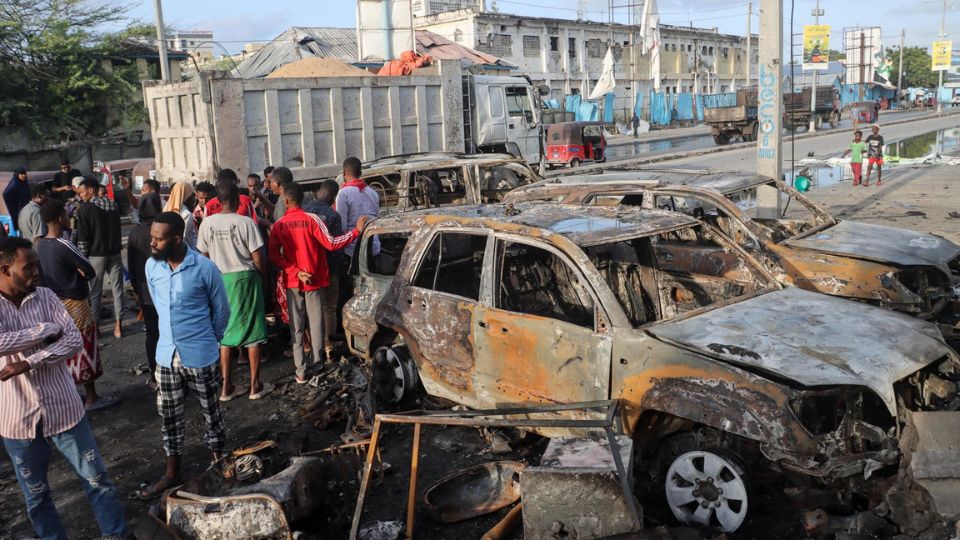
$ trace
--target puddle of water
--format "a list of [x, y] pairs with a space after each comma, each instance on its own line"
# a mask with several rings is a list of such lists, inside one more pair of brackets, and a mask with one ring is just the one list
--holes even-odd
[[899, 158], [922, 158], [935, 153], [943, 155], [951, 155], [960, 151], [960, 128], [952, 128], [922, 134], [900, 140], [887, 145], [887, 155]]
[[[851, 168], [848, 166], [820, 166], [807, 168], [805, 176], [810, 179], [810, 190], [827, 187], [843, 182], [851, 182], [853, 177]], [[787, 181], [790, 185], [794, 185], [796, 176], [800, 176], [800, 173], [804, 172], [804, 167], [798, 167], [793, 171], [785, 171]]]
[[676, 139], [642, 142], [614, 146], [607, 149], [608, 157], [613, 158], [622, 158], [647, 155], [653, 155], [676, 151], [694, 150], [698, 149], [707, 148], [715, 145], [711, 136], [694, 136]]

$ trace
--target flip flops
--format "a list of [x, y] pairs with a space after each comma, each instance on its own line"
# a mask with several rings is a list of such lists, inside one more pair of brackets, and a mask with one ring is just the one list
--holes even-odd
[[258, 400], [264, 397], [275, 389], [274, 385], [270, 383], [262, 383], [262, 389], [258, 392], [250, 395], [249, 398], [251, 400]]
[[85, 412], [91, 412], [98, 411], [112, 407], [118, 404], [121, 400], [115, 394], [110, 396], [99, 396], [99, 399], [94, 403], [89, 405], [85, 405]]
[[161, 480], [150, 486], [145, 489], [139, 490], [136, 493], [136, 498], [142, 501], [151, 501], [161, 497], [166, 490], [177, 487], [182, 484], [182, 480], [178, 479], [174, 479], [172, 480], [164, 476]]
[[247, 393], [247, 389], [240, 386], [235, 386], [234, 391], [230, 394], [226, 396], [221, 395], [218, 401], [224, 402], [228, 402], [233, 400]]

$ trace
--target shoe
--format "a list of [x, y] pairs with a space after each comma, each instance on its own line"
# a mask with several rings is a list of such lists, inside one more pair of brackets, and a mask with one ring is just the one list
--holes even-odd
[[221, 395], [219, 399], [220, 402], [228, 402], [233, 400], [247, 393], [247, 389], [237, 385], [233, 392], [225, 396]]
[[249, 396], [249, 400], [258, 400], [264, 397], [275, 389], [274, 385], [270, 383], [262, 383], [262, 389], [258, 392]]
[[118, 404], [121, 400], [115, 394], [110, 396], [100, 396], [98, 400], [94, 403], [89, 405], [85, 405], [85, 412], [91, 412], [98, 411], [112, 407]]
[[305, 384], [309, 381], [305, 378], [302, 378], [298, 376], [295, 377], [296, 384], [301, 385]]

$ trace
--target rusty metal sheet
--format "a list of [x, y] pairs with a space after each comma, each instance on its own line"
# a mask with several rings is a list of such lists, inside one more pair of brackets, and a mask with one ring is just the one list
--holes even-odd
[[954, 516], [960, 513], [960, 412], [939, 412], [913, 412], [909, 413], [917, 435], [916, 444], [910, 460], [909, 469], [913, 477], [932, 497], [938, 512], [945, 516]]
[[903, 266], [915, 266], [928, 265], [935, 266], [949, 276], [948, 262], [960, 254], [960, 246], [938, 236], [904, 229], [851, 221], [842, 221], [820, 232], [804, 238], [787, 240], [786, 244], [792, 246], [886, 263], [892, 263]]
[[697, 316], [651, 325], [648, 330], [655, 335], [739, 365], [755, 368], [785, 377], [807, 386], [832, 385], [852, 385], [868, 387], [879, 395], [892, 415], [896, 415], [896, 400], [892, 384], [944, 356], [956, 354], [943, 342], [936, 325], [883, 309], [793, 288], [787, 288], [708, 311]]

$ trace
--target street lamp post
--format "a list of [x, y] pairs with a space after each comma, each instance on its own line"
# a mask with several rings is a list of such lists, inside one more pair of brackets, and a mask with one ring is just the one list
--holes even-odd
[[[816, 131], [816, 94], [818, 70], [814, 69], [813, 72], [810, 109], [811, 113], [809, 124], [808, 131], [812, 133]], [[820, 8], [820, 0], [817, 0], [816, 7], [810, 12], [815, 18], [815, 24], [819, 25], [819, 18], [824, 15], [824, 10]], [[828, 63], [829, 61], [829, 54], [828, 56]]]

